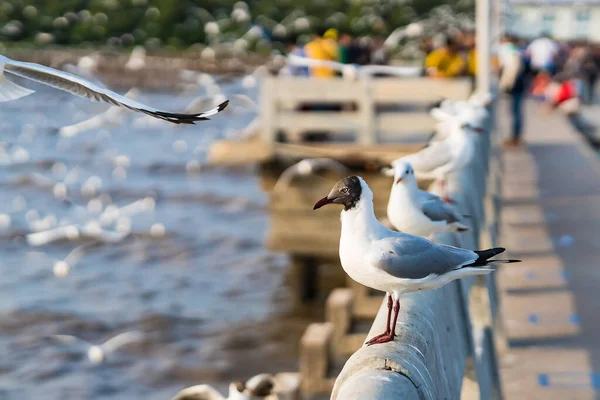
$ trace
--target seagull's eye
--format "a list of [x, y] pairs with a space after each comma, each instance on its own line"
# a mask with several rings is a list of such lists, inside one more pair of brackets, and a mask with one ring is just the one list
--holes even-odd
[[410, 171], [408, 168], [405, 173], [408, 174], [410, 173]]
[[347, 194], [349, 190], [347, 187], [343, 187], [341, 190], [341, 192]]

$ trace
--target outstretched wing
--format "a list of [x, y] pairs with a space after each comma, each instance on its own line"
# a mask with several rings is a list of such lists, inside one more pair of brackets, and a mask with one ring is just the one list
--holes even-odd
[[475, 252], [450, 246], [435, 244], [421, 237], [405, 234], [383, 239], [377, 242], [380, 257], [375, 261], [375, 265], [396, 278], [409, 279], [420, 279], [432, 274], [441, 275], [471, 263], [479, 258]]
[[144, 338], [144, 334], [140, 331], [132, 331], [119, 334], [105, 342], [102, 346], [103, 350], [107, 353], [111, 352], [122, 346], [135, 342], [139, 342], [140, 340]]
[[90, 242], [92, 243], [88, 243], [78, 246], [69, 253], [65, 260], [69, 265], [74, 266], [85, 253], [86, 249], [97, 243], [93, 242]]
[[210, 119], [208, 117], [221, 111], [227, 106], [228, 101], [223, 102], [216, 107], [206, 111], [193, 114], [183, 114], [167, 112], [148, 106], [118, 94], [106, 88], [77, 76], [72, 74], [47, 67], [39, 64], [15, 61], [2, 57], [5, 62], [5, 72], [12, 74], [60, 89], [75, 95], [93, 100], [127, 108], [131, 110], [144, 113], [153, 117], [177, 124], [193, 124], [197, 121]]
[[83, 348], [84, 347], [88, 347], [92, 345], [88, 342], [84, 340], [71, 335], [52, 335], [51, 338], [60, 343], [66, 345], [73, 346], [75, 345]]

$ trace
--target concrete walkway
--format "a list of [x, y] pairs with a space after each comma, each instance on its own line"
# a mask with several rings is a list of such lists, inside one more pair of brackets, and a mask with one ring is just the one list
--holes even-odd
[[[511, 250], [510, 256], [521, 258], [524, 263], [504, 266], [497, 275], [501, 300], [500, 314], [509, 348], [500, 357], [504, 395], [508, 400], [599, 399], [600, 388], [600, 162], [596, 154], [580, 135], [573, 130], [563, 115], [539, 115], [536, 104], [530, 102], [527, 106], [525, 139], [527, 146], [520, 150], [504, 151], [505, 172], [503, 192], [502, 233], [501, 243]], [[499, 126], [504, 133], [509, 125], [505, 104], [500, 103]]]

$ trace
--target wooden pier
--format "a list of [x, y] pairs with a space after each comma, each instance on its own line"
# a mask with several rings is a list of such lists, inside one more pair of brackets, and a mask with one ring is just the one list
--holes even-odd
[[[210, 162], [228, 164], [259, 163], [263, 188], [270, 193], [271, 224], [267, 240], [269, 249], [288, 253], [292, 258], [298, 301], [312, 301], [326, 296], [326, 321], [309, 325], [300, 342], [300, 385], [305, 398], [318, 398], [334, 390], [333, 398], [368, 398], [340, 395], [351, 390], [358, 375], [376, 373], [382, 367], [404, 386], [395, 388], [411, 398], [457, 398], [462, 391], [490, 395], [499, 391], [491, 330], [493, 315], [488, 289], [495, 284], [484, 279], [454, 284], [442, 290], [404, 299], [398, 330], [400, 338], [392, 344], [363, 348], [363, 344], [370, 331], [379, 329], [384, 316], [381, 311], [382, 296], [348, 280], [347, 285], [326, 293], [319, 284], [325, 268], [343, 272], [339, 264], [338, 247], [340, 230], [339, 210], [325, 209], [317, 215], [311, 207], [343, 174], [333, 169], [318, 170], [319, 176], [300, 174], [273, 191], [280, 174], [288, 167], [306, 158], [331, 158], [364, 177], [374, 191], [376, 215], [386, 224], [385, 213], [391, 181], [380, 173], [380, 167], [395, 159], [420, 149], [435, 130], [435, 120], [428, 114], [428, 106], [443, 98], [467, 100], [471, 89], [470, 82], [459, 80], [431, 80], [427, 78], [393, 79], [389, 78], [355, 81], [266, 77], [261, 87], [261, 135], [242, 142], [224, 141], [216, 143], [209, 154]], [[438, 242], [473, 248], [482, 240], [491, 245], [495, 242], [495, 220], [497, 200], [486, 188], [498, 188], [497, 173], [488, 181], [489, 139], [482, 139], [477, 142], [479, 156], [465, 172], [452, 178], [451, 193], [462, 205], [464, 214], [474, 215], [472, 231], [457, 241], [452, 235], [440, 236]], [[432, 376], [422, 383], [417, 377], [428, 371], [438, 371]], [[409, 347], [419, 349], [426, 359], [410, 354]], [[431, 185], [431, 181], [418, 182], [424, 189]], [[425, 340], [414, 341], [417, 331]], [[485, 206], [491, 215], [484, 216]]]

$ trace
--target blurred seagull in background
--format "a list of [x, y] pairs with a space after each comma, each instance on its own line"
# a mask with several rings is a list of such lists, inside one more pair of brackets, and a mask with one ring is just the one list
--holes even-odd
[[[78, 246], [74, 249], [62, 260], [58, 259], [52, 261], [53, 272], [55, 276], [59, 278], [63, 278], [67, 276], [72, 268], [78, 263], [81, 258], [85, 253], [85, 250], [96, 243], [92, 242]], [[50, 258], [44, 253], [37, 253], [47, 258]]]
[[15, 100], [35, 92], [20, 86], [6, 78], [6, 73], [28, 79], [63, 90], [75, 95], [95, 101], [104, 102], [113, 105], [127, 108], [134, 111], [144, 113], [153, 117], [177, 124], [193, 124], [198, 121], [205, 120], [223, 110], [227, 106], [228, 101], [223, 102], [213, 109], [193, 114], [182, 114], [167, 112], [148, 106], [118, 94], [106, 88], [77, 76], [38, 64], [15, 61], [0, 55], [0, 102]]
[[324, 169], [330, 169], [338, 172], [341, 174], [346, 174], [349, 170], [345, 165], [331, 158], [315, 158], [311, 159], [305, 159], [289, 167], [282, 172], [273, 189], [274, 194], [275, 193], [288, 187], [295, 176], [306, 176], [314, 174], [317, 170]]
[[105, 342], [99, 345], [95, 345], [74, 336], [68, 335], [54, 335], [51, 337], [65, 345], [75, 345], [86, 352], [88, 359], [94, 364], [99, 364], [105, 361], [107, 356], [119, 348], [132, 343], [138, 342], [144, 338], [144, 334], [139, 331], [132, 331], [119, 334]]
[[442, 199], [431, 193], [419, 189], [412, 166], [407, 161], [401, 161], [394, 164], [394, 178], [387, 209], [387, 215], [390, 222], [398, 231], [419, 236], [427, 237], [431, 240], [433, 235], [448, 232], [463, 232], [470, 228], [461, 223], [461, 214], [450, 204], [445, 203]]

